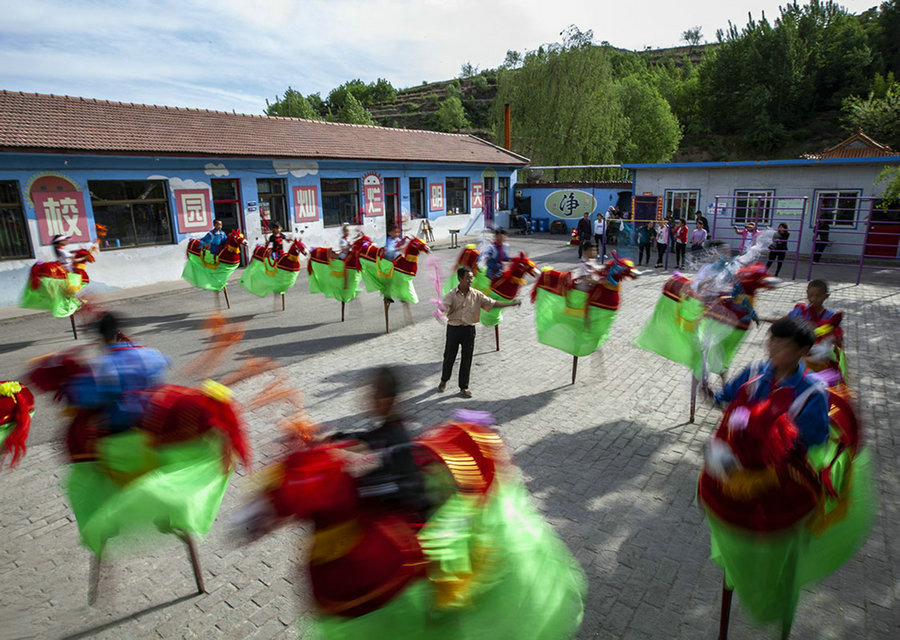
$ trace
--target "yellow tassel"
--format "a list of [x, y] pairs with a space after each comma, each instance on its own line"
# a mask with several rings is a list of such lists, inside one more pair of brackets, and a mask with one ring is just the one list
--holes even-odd
[[215, 400], [225, 403], [231, 402], [234, 394], [229, 388], [211, 379], [208, 379], [202, 383], [200, 390], [207, 396]]
[[779, 485], [777, 474], [772, 467], [760, 470], [754, 470], [742, 469], [730, 475], [726, 481], [722, 483], [724, 493], [737, 500], [746, 501], [752, 500], [761, 494], [774, 488]]

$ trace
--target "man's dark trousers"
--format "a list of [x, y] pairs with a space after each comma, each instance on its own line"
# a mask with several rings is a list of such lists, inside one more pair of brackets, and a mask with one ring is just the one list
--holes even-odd
[[448, 325], [447, 329], [441, 381], [446, 383], [450, 380], [454, 363], [460, 346], [462, 347], [462, 353], [459, 374], [459, 389], [468, 389], [469, 381], [476, 331], [474, 326], [456, 326]]

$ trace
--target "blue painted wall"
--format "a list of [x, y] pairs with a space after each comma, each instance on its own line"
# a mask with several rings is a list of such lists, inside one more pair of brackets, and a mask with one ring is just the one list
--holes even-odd
[[[564, 183], [558, 184], [549, 183], [537, 185], [516, 184], [516, 191], [525, 197], [531, 196], [531, 217], [533, 221], [546, 221], [547, 227], [555, 220], [563, 220], [571, 233], [586, 209], [582, 206], [571, 211], [571, 215], [567, 215], [565, 209], [561, 210], [558, 201], [576, 191], [576, 199], [583, 205], [586, 199], [585, 195], [591, 196], [593, 204], [589, 211], [593, 223], [596, 213], [608, 211], [609, 207], [619, 204], [624, 212], [630, 205], [631, 189], [629, 183], [614, 187], [604, 186], [593, 186], [589, 183], [581, 184]], [[620, 193], [628, 192], [627, 205], [624, 198], [620, 204]]]

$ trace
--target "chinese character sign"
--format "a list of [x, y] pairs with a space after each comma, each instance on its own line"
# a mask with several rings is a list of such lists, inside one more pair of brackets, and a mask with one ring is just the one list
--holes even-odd
[[545, 207], [548, 213], [555, 217], [566, 219], [576, 219], [581, 217], [585, 213], [593, 213], [597, 203], [596, 199], [592, 194], [578, 190], [558, 190], [550, 193], [545, 200]]
[[192, 233], [206, 231], [212, 228], [212, 216], [210, 202], [210, 192], [205, 189], [187, 189], [183, 190], [174, 190], [174, 195], [176, 206], [179, 233]]
[[484, 208], [484, 202], [483, 183], [474, 183], [473, 181], [471, 189], [472, 190], [471, 195], [472, 208]]
[[313, 222], [317, 220], [319, 216], [318, 205], [318, 194], [316, 186], [298, 186], [294, 188], [294, 210], [296, 222]]
[[367, 179], [363, 186], [364, 192], [364, 210], [366, 216], [378, 216], [383, 215], [384, 211], [383, 204], [383, 195], [382, 186], [380, 182], [376, 184]]
[[70, 236], [70, 242], [90, 242], [90, 236], [84, 203], [83, 193], [75, 191], [71, 192], [36, 192], [32, 194], [39, 230], [40, 243], [49, 245], [55, 235], [65, 235]]
[[445, 209], [444, 198], [444, 185], [440, 183], [429, 185], [430, 191], [430, 211], [441, 211]]

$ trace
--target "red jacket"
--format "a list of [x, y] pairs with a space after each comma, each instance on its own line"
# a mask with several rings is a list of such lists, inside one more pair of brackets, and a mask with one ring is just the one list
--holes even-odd
[[675, 231], [675, 238], [677, 243], [686, 244], [688, 239], [689, 230], [686, 225], [682, 225], [677, 227]]

